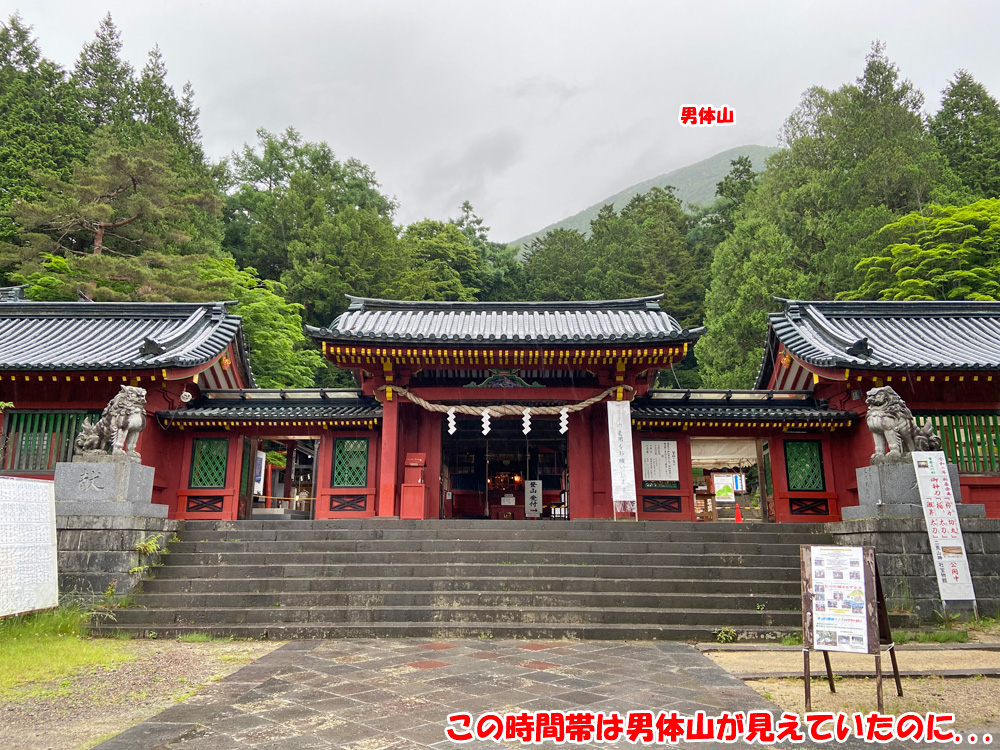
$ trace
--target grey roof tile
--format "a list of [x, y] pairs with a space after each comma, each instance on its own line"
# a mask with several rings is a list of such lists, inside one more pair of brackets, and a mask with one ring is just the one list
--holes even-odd
[[254, 389], [243, 391], [215, 391], [205, 394], [199, 400], [179, 409], [158, 412], [157, 416], [162, 420], [236, 420], [261, 421], [363, 419], [378, 419], [382, 413], [381, 405], [372, 398], [362, 396], [356, 391], [339, 391], [320, 389], [292, 389], [286, 390]]
[[194, 366], [208, 361], [222, 352], [235, 338], [243, 351], [241, 317], [229, 313], [226, 302], [192, 304], [184, 303], [20, 302], [0, 305], [0, 370], [45, 370], [134, 369]]
[[782, 300], [784, 309], [769, 316], [769, 343], [757, 382], [758, 388], [767, 385], [773, 368], [773, 358], [778, 342], [804, 363], [821, 367], [878, 370], [980, 370], [1000, 368], [1000, 302], [958, 301], [825, 301], [821, 302]]
[[393, 343], [437, 343], [444, 342], [491, 343], [636, 343], [655, 344], [695, 340], [703, 329], [685, 330], [657, 304], [658, 296], [622, 300], [569, 302], [410, 302], [352, 297], [349, 309], [335, 320], [329, 329], [306, 327], [309, 334], [321, 339]]
[[824, 402], [798, 392], [731, 392], [713, 391], [653, 391], [648, 397], [634, 400], [631, 410], [633, 418], [656, 420], [679, 420], [755, 422], [804, 422], [845, 423], [859, 418], [855, 412], [829, 409]]

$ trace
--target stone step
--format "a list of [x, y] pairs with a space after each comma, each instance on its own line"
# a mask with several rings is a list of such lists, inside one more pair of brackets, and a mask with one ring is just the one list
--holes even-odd
[[593, 520], [561, 521], [557, 520], [493, 521], [477, 519], [451, 519], [403, 520], [388, 518], [365, 518], [361, 519], [271, 521], [251, 520], [237, 521], [189, 520], [184, 523], [187, 530], [272, 529], [304, 530], [309, 529], [410, 529], [414, 530], [483, 529], [499, 530], [503, 533], [525, 530], [543, 530], [547, 532], [572, 531], [596, 531], [601, 533], [627, 530], [680, 531], [747, 531], [808, 533], [825, 532], [825, 525], [821, 523], [799, 523], [781, 524], [758, 522], [735, 523], [676, 521], [633, 521]]
[[777, 526], [768, 526], [773, 531], [676, 531], [673, 524], [661, 524], [661, 529], [599, 532], [590, 530], [564, 531], [539, 528], [523, 530], [463, 529], [353, 529], [331, 528], [275, 529], [241, 529], [213, 530], [197, 527], [179, 532], [178, 536], [184, 542], [238, 541], [257, 542], [281, 541], [285, 542], [306, 541], [361, 541], [365, 540], [430, 541], [434, 540], [455, 541], [545, 541], [701, 543], [820, 544], [831, 543], [831, 538], [824, 534], [799, 532], [795, 530], [779, 531]]
[[549, 607], [556, 608], [587, 608], [719, 609], [766, 611], [798, 611], [801, 600], [798, 595], [749, 596], [744, 592], [720, 593], [650, 593], [611, 591], [599, 592], [503, 591], [412, 591], [392, 592], [363, 590], [359, 591], [329, 591], [240, 593], [228, 592], [192, 593], [143, 593], [135, 597], [136, 606], [145, 609], [208, 608], [264, 608], [281, 607], [304, 608], [327, 607], [490, 607], [513, 608]]
[[411, 564], [407, 563], [318, 565], [301, 563], [281, 565], [275, 564], [236, 565], [232, 564], [198, 564], [192, 565], [170, 564], [155, 568], [152, 573], [157, 579], [170, 578], [350, 578], [366, 576], [452, 578], [474, 577], [521, 578], [562, 576], [582, 578], [640, 578], [714, 580], [723, 578], [730, 579], [777, 581], [799, 581], [800, 568], [786, 565], [779, 567], [702, 567], [697, 559], [688, 558], [688, 563], [673, 566], [640, 564], [602, 565], [539, 565], [535, 563], [488, 564], [474, 563], [459, 563]]
[[338, 592], [417, 592], [424, 591], [447, 592], [510, 592], [524, 591], [581, 593], [585, 592], [618, 593], [689, 594], [759, 596], [789, 596], [800, 599], [800, 584], [798, 579], [781, 581], [706, 579], [699, 577], [682, 579], [547, 577], [497, 577], [430, 578], [426, 577], [277, 578], [170, 578], [158, 577], [144, 582], [144, 592], [151, 594], [190, 593], [197, 594], [221, 592], [225, 593]]
[[[488, 624], [463, 622], [362, 624], [320, 623], [289, 625], [276, 624], [208, 626], [187, 625], [143, 626], [107, 622], [93, 627], [90, 632], [96, 636], [113, 637], [119, 635], [142, 637], [174, 638], [193, 633], [206, 633], [219, 638], [274, 640], [357, 638], [430, 638], [439, 639], [462, 638], [507, 638], [537, 640], [556, 639], [601, 640], [682, 640], [715, 641], [719, 629], [685, 625], [643, 625], [625, 624], [545, 625], [530, 623], [498, 623]], [[734, 629], [738, 641], [747, 642], [780, 640], [783, 636], [801, 633], [801, 627], [751, 627]], [[525, 654], [525, 661], [532, 661], [537, 655]]]
[[162, 609], [116, 609], [112, 614], [117, 624], [146, 626], [181, 624], [185, 625], [284, 624], [312, 623], [447, 622], [566, 624], [611, 623], [646, 624], [670, 624], [723, 627], [768, 627], [776, 625], [787, 627], [801, 627], [801, 613], [796, 611], [768, 611], [721, 609], [666, 609], [610, 607], [525, 607], [520, 608], [459, 606], [444, 608], [435, 606], [307, 607], [227, 608], [209, 606], [194, 608]]
[[[164, 566], [195, 566], [219, 564], [234, 566], [252, 565], [269, 566], [354, 564], [359, 565], [390, 565], [404, 563], [418, 565], [447, 564], [510, 565], [518, 564], [538, 566], [559, 565], [615, 566], [632, 565], [675, 566], [689, 565], [696, 558], [701, 567], [724, 568], [734, 566], [761, 567], [800, 567], [799, 554], [776, 554], [746, 555], [722, 553], [696, 555], [680, 553], [635, 553], [584, 552], [578, 553], [519, 551], [470, 551], [452, 552], [446, 551], [393, 553], [389, 552], [267, 552], [172, 553], [164, 558]], [[71, 557], [74, 553], [65, 553]]]
[[799, 556], [799, 545], [784, 543], [763, 544], [739, 541], [729, 542], [681, 542], [530, 540], [450, 540], [440, 539], [426, 540], [416, 539], [400, 540], [375, 539], [371, 540], [275, 541], [253, 541], [245, 540], [182, 542], [170, 544], [170, 552], [174, 554], [213, 553], [244, 553], [349, 552], [528, 552], [645, 554], [649, 553], [696, 554], [786, 555], [795, 557]]

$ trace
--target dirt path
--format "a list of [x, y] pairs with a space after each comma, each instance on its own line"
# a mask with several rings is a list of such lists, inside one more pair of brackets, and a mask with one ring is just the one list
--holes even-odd
[[189, 696], [202, 686], [225, 676], [278, 647], [280, 643], [251, 641], [190, 643], [171, 641], [137, 640], [121, 642], [121, 647], [136, 656], [134, 660], [108, 669], [98, 668], [79, 673], [74, 678], [27, 686], [16, 699], [0, 702], [0, 746], [22, 750], [78, 750], [91, 747]]

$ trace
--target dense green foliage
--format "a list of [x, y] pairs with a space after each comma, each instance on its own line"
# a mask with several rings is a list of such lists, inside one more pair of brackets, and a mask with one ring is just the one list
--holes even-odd
[[491, 240], [485, 222], [466, 201], [455, 218], [398, 225], [395, 204], [366, 164], [338, 157], [327, 143], [306, 141], [291, 127], [280, 133], [258, 130], [255, 140], [218, 164], [205, 157], [191, 83], [176, 93], [158, 47], [138, 72], [121, 57], [121, 36], [108, 14], [68, 72], [43, 57], [29, 27], [14, 15], [0, 29], [0, 284], [27, 283], [31, 300], [237, 301], [249, 340], [252, 365], [260, 385], [275, 387], [346, 384], [303, 334], [302, 323], [325, 326], [348, 307], [347, 295], [420, 300], [581, 300], [663, 295], [662, 305], [686, 327], [708, 326], [692, 357], [660, 383], [746, 388], [759, 368], [768, 311], [778, 307], [774, 297], [995, 298], [1000, 290], [996, 230], [1000, 214], [1000, 106], [969, 73], [958, 71], [935, 118], [923, 116], [923, 97], [875, 44], [857, 81], [833, 90], [811, 88], [783, 126], [781, 150], [747, 146], [640, 184], [530, 239], [524, 250]]
[[896, 300], [932, 300], [941, 299], [1000, 300], [1000, 199], [985, 199], [963, 207], [931, 205], [919, 213], [911, 213], [884, 227], [876, 235], [885, 245], [880, 252], [859, 262], [857, 269], [865, 275], [859, 288], [842, 295], [846, 298]]
[[[768, 159], [767, 168], [736, 214], [732, 232], [715, 250], [705, 307], [707, 332], [695, 347], [705, 384], [716, 387], [750, 387], [762, 357], [767, 313], [780, 305], [773, 297], [829, 299], [859, 286], [859, 274], [869, 267], [858, 263], [886, 247], [888, 237], [880, 231], [910, 212], [921, 212], [929, 202], [964, 203], [973, 192], [952, 171], [971, 155], [944, 157], [962, 135], [955, 129], [934, 135], [922, 114], [923, 97], [875, 44], [867, 59], [864, 71], [857, 81], [832, 91], [817, 87], [809, 90], [785, 124], [782, 135], [785, 147]], [[874, 286], [880, 277], [871, 274], [865, 295], [882, 296]]]

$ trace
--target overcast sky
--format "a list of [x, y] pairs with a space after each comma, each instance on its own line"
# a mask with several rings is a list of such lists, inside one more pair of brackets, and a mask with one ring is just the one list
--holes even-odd
[[[928, 112], [937, 110], [941, 90], [957, 69], [964, 68], [1000, 96], [1000, 2], [831, 2], [644, 2], [458, 1], [340, 2], [165, 0], [156, 3], [133, 0], [15, 0], [17, 10], [34, 28], [46, 56], [70, 67], [108, 9], [122, 33], [125, 57], [139, 70], [151, 46], [159, 43], [176, 90], [191, 79], [196, 91], [206, 151], [218, 159], [253, 138], [257, 127], [278, 131], [293, 125], [308, 140], [329, 142], [339, 158], [355, 157], [372, 166], [385, 192], [398, 198], [400, 222], [454, 216], [467, 198], [492, 228], [492, 239], [508, 241], [558, 220], [632, 184], [748, 142], [775, 146], [778, 128], [809, 85], [836, 87], [859, 76], [872, 39], [886, 41], [889, 55], [926, 95]], [[736, 113], [729, 127], [685, 128], [678, 123], [681, 105], [726, 105]]]

